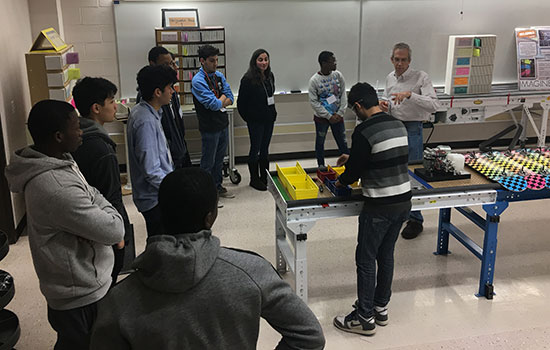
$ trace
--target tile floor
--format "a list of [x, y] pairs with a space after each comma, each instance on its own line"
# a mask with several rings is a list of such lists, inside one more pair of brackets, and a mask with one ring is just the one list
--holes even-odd
[[[512, 204], [501, 217], [494, 284], [497, 295], [492, 301], [476, 297], [480, 263], [470, 252], [451, 239], [450, 245], [451, 255], [445, 257], [432, 255], [436, 245], [437, 211], [425, 211], [425, 230], [417, 239], [409, 241], [399, 239], [396, 248], [396, 264], [390, 313], [390, 325], [378, 328], [375, 336], [367, 337], [340, 332], [332, 326], [332, 319], [335, 315], [349, 312], [355, 297], [355, 277], [354, 254], [357, 225], [357, 219], [352, 217], [319, 221], [308, 235], [309, 305], [319, 319], [324, 329], [328, 349], [550, 349], [550, 238], [548, 226], [548, 200]], [[213, 232], [220, 237], [223, 245], [256, 251], [274, 262], [274, 202], [269, 192], [258, 192], [249, 187], [246, 165], [238, 165], [243, 181], [238, 187], [229, 183], [227, 187], [236, 194], [236, 199], [221, 199], [225, 205], [220, 211]], [[8, 308], [17, 313], [21, 323], [21, 337], [16, 349], [52, 349], [56, 337], [47, 322], [45, 301], [40, 292], [30, 256], [27, 237], [21, 237], [0, 266], [14, 276], [17, 294]], [[136, 229], [137, 253], [143, 250], [145, 243], [145, 226], [141, 215], [136, 211], [130, 196], [125, 196], [125, 203]], [[273, 349], [279, 340], [278, 334], [263, 320], [257, 349]], [[454, 214], [456, 225], [478, 242], [482, 243], [481, 230]], [[303, 160], [304, 167], [314, 166], [314, 160]], [[291, 285], [293, 279], [290, 273], [284, 277]], [[286, 165], [294, 162], [280, 162]]]

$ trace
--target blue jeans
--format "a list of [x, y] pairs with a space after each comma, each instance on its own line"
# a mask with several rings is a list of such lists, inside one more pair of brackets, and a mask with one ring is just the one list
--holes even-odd
[[333, 135], [338, 147], [340, 154], [349, 154], [349, 149], [347, 145], [345, 130], [345, 125], [343, 120], [340, 122], [333, 124], [326, 122], [319, 122], [315, 120], [316, 134], [315, 146], [315, 150], [318, 166], [325, 166], [324, 157], [324, 145], [326, 136], [329, 126], [330, 126]]
[[357, 281], [358, 309], [361, 316], [368, 318], [374, 315], [374, 306], [386, 306], [390, 300], [394, 266], [394, 247], [402, 226], [409, 216], [410, 207], [399, 211], [391, 210], [386, 211], [380, 210], [373, 212], [364, 208], [359, 217], [359, 227], [358, 242], [356, 250]]
[[202, 148], [201, 146], [202, 153], [200, 167], [211, 174], [218, 190], [221, 189], [223, 177], [222, 178], [223, 161], [227, 152], [228, 138], [228, 130], [227, 127], [225, 129], [215, 132], [201, 132]]
[[248, 122], [247, 125], [249, 133], [250, 141], [250, 149], [248, 159], [249, 162], [256, 162], [260, 160], [266, 161], [268, 160], [269, 150], [270, 141], [272, 136], [274, 125], [274, 121], [265, 121], [263, 122]]
[[[409, 122], [403, 122], [407, 130], [408, 137], [409, 155], [409, 163], [414, 162], [421, 162], [423, 159], [423, 129], [421, 121], [411, 121]], [[419, 223], [422, 224], [424, 220], [421, 211], [412, 211], [410, 214], [410, 219]]]

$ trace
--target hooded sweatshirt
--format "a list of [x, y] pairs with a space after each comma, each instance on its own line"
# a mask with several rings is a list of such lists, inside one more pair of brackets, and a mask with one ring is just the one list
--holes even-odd
[[112, 281], [111, 274], [114, 260], [111, 245], [121, 241], [124, 233], [122, 219], [114, 207], [94, 188], [88, 185], [73, 159], [69, 153], [64, 154], [62, 159], [50, 157], [35, 150], [30, 146], [15, 152], [5, 172], [11, 192], [24, 193], [26, 205], [29, 242], [34, 265], [40, 284], [41, 291], [51, 308], [57, 310], [68, 310], [88, 305], [101, 299], [107, 292]]
[[90, 349], [218, 349], [256, 349], [261, 316], [283, 336], [276, 349], [322, 349], [325, 342], [321, 327], [315, 316], [303, 301], [298, 298], [267, 261], [256, 254], [220, 247], [219, 239], [211, 234], [211, 230], [205, 230], [192, 234], [150, 236], [144, 253], [136, 259], [133, 266], [137, 271], [114, 287], [106, 298], [100, 302]]
[[83, 132], [82, 138], [84, 143], [72, 154], [79, 168], [89, 184], [97, 189], [117, 210], [124, 220], [125, 233], [124, 241], [128, 242], [131, 238], [131, 231], [129, 218], [123, 203], [121, 190], [120, 171], [116, 153], [116, 144], [109, 136], [103, 126], [91, 119], [81, 117], [79, 119], [81, 128]]

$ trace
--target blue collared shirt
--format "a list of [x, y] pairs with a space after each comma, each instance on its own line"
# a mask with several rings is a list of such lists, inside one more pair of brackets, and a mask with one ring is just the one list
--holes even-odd
[[166, 175], [173, 171], [173, 166], [166, 139], [161, 124], [161, 111], [156, 111], [147, 101], [142, 101], [131, 109], [127, 127], [128, 152], [133, 198], [135, 205], [140, 212], [148, 211], [157, 205], [158, 201], [158, 191], [161, 182]]

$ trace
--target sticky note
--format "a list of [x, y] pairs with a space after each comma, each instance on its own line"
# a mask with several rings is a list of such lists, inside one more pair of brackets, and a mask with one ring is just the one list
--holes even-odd
[[466, 77], [459, 77], [454, 79], [454, 84], [452, 85], [468, 85], [468, 78]]
[[474, 46], [477, 47], [481, 47], [481, 38], [474, 38]]
[[470, 48], [461, 48], [457, 50], [457, 56], [464, 57], [471, 57], [472, 55], [472, 49]]
[[457, 58], [457, 63], [455, 64], [460, 65], [470, 65], [470, 58], [468, 57], [466, 58]]
[[66, 63], [69, 64], [78, 64], [79, 62], [79, 54], [76, 52], [70, 52], [66, 54]]
[[69, 68], [68, 71], [68, 76], [69, 80], [75, 80], [80, 78], [81, 76], [80, 69], [78, 68]]
[[454, 89], [454, 93], [456, 94], [467, 93], [467, 87], [455, 87]]
[[470, 69], [469, 67], [462, 67], [460, 68], [456, 68], [455, 73], [455, 75], [469, 75]]
[[472, 38], [457, 38], [457, 46], [472, 46]]
[[482, 50], [478, 48], [474, 48], [473, 51], [473, 57], [480, 57], [481, 51]]

